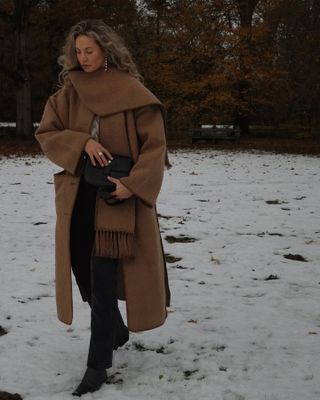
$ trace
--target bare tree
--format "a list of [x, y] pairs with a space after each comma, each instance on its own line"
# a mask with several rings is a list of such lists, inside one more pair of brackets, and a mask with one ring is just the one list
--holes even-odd
[[[239, 16], [240, 27], [243, 32], [241, 36], [241, 43], [242, 51], [240, 51], [239, 59], [240, 67], [243, 77], [239, 80], [238, 85], [239, 100], [244, 104], [248, 101], [247, 96], [251, 86], [251, 82], [246, 78], [247, 73], [246, 68], [246, 63], [242, 55], [250, 53], [251, 43], [251, 32], [253, 16], [254, 12], [259, 0], [233, 0], [237, 8]], [[242, 134], [249, 134], [249, 121], [250, 117], [248, 113], [240, 111], [235, 115], [235, 121], [239, 126]]]
[[29, 16], [31, 8], [36, 5], [39, 1], [31, 0], [14, 0], [13, 5], [13, 10], [10, 12], [1, 7], [0, 8], [0, 18], [11, 26], [15, 36], [15, 65], [11, 69], [1, 64], [0, 69], [9, 79], [12, 79], [15, 85], [16, 99], [16, 131], [19, 136], [29, 136], [33, 134], [33, 129], [31, 103], [31, 88], [30, 77], [28, 69], [28, 38]]

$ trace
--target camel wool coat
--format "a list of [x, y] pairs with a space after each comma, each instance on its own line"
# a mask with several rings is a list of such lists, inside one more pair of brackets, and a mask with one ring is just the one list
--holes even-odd
[[135, 163], [128, 177], [121, 178], [121, 182], [133, 193], [132, 197], [117, 206], [107, 206], [98, 195], [95, 219], [96, 223], [121, 211], [121, 207], [127, 202], [135, 214], [134, 219], [135, 224], [132, 254], [131, 258], [120, 258], [118, 266], [118, 298], [126, 301], [127, 320], [129, 331], [141, 331], [151, 329], [164, 324], [167, 314], [167, 308], [170, 304], [170, 291], [164, 254], [156, 211], [156, 201], [161, 187], [165, 165], [168, 161], [166, 149], [164, 110], [160, 101], [139, 81], [126, 72], [110, 67], [108, 71], [100, 70], [90, 73], [79, 71], [69, 71], [69, 79], [61, 89], [48, 98], [40, 124], [35, 134], [45, 155], [54, 163], [64, 169], [54, 175], [56, 218], [55, 258], [56, 262], [55, 275], [57, 312], [59, 320], [71, 325], [73, 317], [70, 241], [71, 218], [76, 199], [84, 162], [84, 147], [89, 139], [92, 122], [97, 114], [100, 118], [100, 143], [113, 154], [131, 156]]

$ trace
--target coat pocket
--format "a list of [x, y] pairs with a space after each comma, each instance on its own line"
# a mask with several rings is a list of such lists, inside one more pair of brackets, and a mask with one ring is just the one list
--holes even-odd
[[80, 178], [74, 176], [70, 174], [65, 171], [61, 171], [61, 172], [54, 174], [55, 201], [57, 217], [61, 216], [65, 217], [71, 215], [79, 184]]

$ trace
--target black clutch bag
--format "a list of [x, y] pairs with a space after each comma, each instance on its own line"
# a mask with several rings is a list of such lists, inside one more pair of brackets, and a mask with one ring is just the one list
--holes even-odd
[[86, 159], [83, 176], [85, 181], [90, 184], [98, 188], [98, 192], [100, 196], [104, 198], [107, 203], [111, 205], [116, 204], [122, 202], [122, 201], [111, 196], [108, 194], [116, 190], [116, 185], [107, 179], [108, 176], [119, 179], [128, 176], [133, 165], [133, 161], [130, 157], [115, 155], [113, 155], [113, 159], [105, 166], [100, 166], [97, 162], [96, 166], [92, 165], [90, 158], [88, 156]]

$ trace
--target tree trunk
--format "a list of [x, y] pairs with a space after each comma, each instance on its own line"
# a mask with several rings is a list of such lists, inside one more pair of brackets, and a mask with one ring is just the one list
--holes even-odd
[[27, 137], [33, 134], [32, 112], [31, 103], [31, 87], [30, 78], [28, 70], [27, 56], [28, 52], [27, 46], [28, 26], [28, 22], [30, 2], [29, 0], [15, 0], [14, 3], [15, 4], [14, 19], [16, 35], [16, 71], [19, 78], [16, 82], [16, 131], [17, 135]]
[[[246, 61], [243, 57], [242, 51], [246, 54], [250, 53], [251, 45], [251, 33], [253, 14], [259, 0], [235, 0], [236, 5], [238, 9], [239, 16], [240, 22], [240, 27], [243, 32], [241, 39], [241, 48], [239, 56], [240, 68], [242, 72], [242, 79], [238, 83], [238, 92], [239, 100], [244, 103], [248, 103], [247, 97], [247, 93], [250, 88], [251, 84], [248, 80], [245, 79], [246, 73]], [[240, 129], [241, 135], [250, 135], [250, 118], [249, 113], [237, 112], [235, 116], [235, 120], [238, 125]]]
[[251, 28], [253, 15], [256, 6], [259, 1], [260, 0], [237, 0], [235, 1], [236, 3], [238, 8], [240, 19], [241, 27], [244, 28]]

